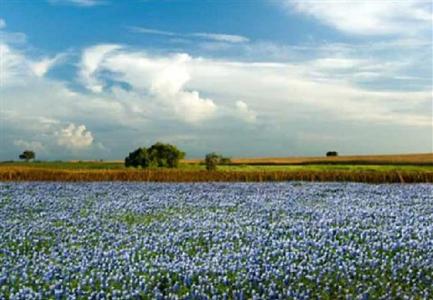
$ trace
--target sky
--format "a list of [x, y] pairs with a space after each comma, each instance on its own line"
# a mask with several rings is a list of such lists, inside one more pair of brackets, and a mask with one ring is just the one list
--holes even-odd
[[216, 0], [0, 0], [0, 160], [16, 160], [22, 151], [28, 149], [35, 151], [38, 159], [102, 159], [106, 160], [123, 159], [130, 151], [159, 141], [174, 144], [186, 152], [188, 158], [197, 158], [214, 151], [230, 157], [323, 155], [332, 149], [342, 154], [424, 153], [433, 152], [432, 129], [432, 2], [412, 0], [396, 1]]

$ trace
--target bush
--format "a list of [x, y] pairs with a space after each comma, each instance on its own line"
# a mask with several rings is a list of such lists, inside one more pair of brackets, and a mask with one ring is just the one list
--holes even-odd
[[206, 169], [209, 171], [215, 171], [217, 168], [218, 163], [219, 165], [220, 160], [220, 156], [213, 152], [214, 153], [210, 153], [205, 156], [205, 161]]
[[30, 160], [35, 159], [35, 155], [34, 151], [29, 150], [25, 150], [22, 154], [19, 155], [19, 159], [24, 160], [28, 162]]
[[151, 163], [153, 166], [162, 167], [174, 168], [178, 167], [179, 160], [185, 157], [185, 153], [179, 150], [176, 146], [169, 144], [164, 144], [158, 142], [150, 147], [147, 151], [148, 151]]
[[327, 157], [338, 156], [338, 153], [335, 151], [328, 151], [326, 154]]
[[150, 161], [148, 152], [146, 148], [139, 148], [134, 151], [129, 153], [129, 156], [125, 158], [125, 166], [128, 167], [137, 167], [141, 166], [142, 168], [146, 168], [150, 166]]
[[225, 157], [214, 152], [210, 153], [205, 156], [205, 162], [206, 168], [208, 171], [212, 171], [217, 169], [217, 165], [227, 165], [231, 164], [231, 159], [227, 157]]
[[224, 165], [230, 165], [231, 163], [231, 158], [227, 157], [220, 156], [219, 164]]
[[136, 167], [141, 166], [142, 168], [153, 167], [164, 167], [173, 168], [177, 167], [180, 159], [184, 158], [185, 153], [181, 151], [174, 145], [160, 143], [156, 143], [147, 149], [145, 147], [139, 148], [133, 152], [130, 153], [128, 157], [125, 158], [125, 167]]

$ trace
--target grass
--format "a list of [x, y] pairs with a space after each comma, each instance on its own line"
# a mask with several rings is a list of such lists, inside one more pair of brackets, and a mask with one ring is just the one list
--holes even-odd
[[207, 172], [204, 165], [199, 160], [183, 160], [178, 169], [137, 169], [125, 168], [122, 162], [79, 161], [75, 162], [52, 161], [36, 162], [0, 162], [0, 181], [157, 181], [180, 182], [225, 181], [277, 181], [296, 180], [319, 181], [351, 181], [376, 183], [389, 182], [433, 182], [433, 154], [415, 154], [410, 155], [352, 156], [325, 158], [290, 158], [234, 159], [231, 165], [218, 166], [218, 172]]
[[12, 162], [0, 162], [0, 169], [10, 167], [20, 167], [33, 168], [50, 169], [85, 170], [89, 170], [124, 169], [123, 163], [119, 162], [110, 162], [88, 161], [79, 161], [75, 162], [69, 161], [44, 161], [26, 162], [14, 161]]
[[422, 153], [420, 154], [405, 154], [383, 155], [356, 155], [348, 156], [326, 157], [287, 157], [253, 158], [236, 158], [232, 159], [233, 164], [262, 165], [297, 165], [320, 164], [339, 164], [362, 165], [429, 165], [433, 165], [433, 153]]

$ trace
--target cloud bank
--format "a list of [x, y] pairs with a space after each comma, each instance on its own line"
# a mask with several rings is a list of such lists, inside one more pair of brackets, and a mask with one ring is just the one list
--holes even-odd
[[[430, 151], [432, 139], [431, 73], [419, 73], [428, 58], [429, 43], [409, 43], [402, 39], [354, 47], [346, 44], [306, 45], [298, 48], [252, 42], [244, 43], [231, 36], [212, 37], [227, 42], [241, 53], [262, 58], [245, 60], [235, 56], [230, 58], [195, 54], [189, 51], [152, 51], [144, 47], [132, 47], [120, 44], [96, 44], [80, 49], [72, 55], [34, 55], [23, 45], [4, 40], [0, 42], [2, 56], [0, 93], [2, 109], [0, 113], [2, 130], [0, 157], [11, 160], [24, 148], [32, 148], [46, 158], [120, 158], [134, 147], [150, 144], [158, 140], [177, 144], [192, 156], [202, 156], [205, 152], [218, 151], [231, 155], [273, 155], [316, 154], [336, 147], [341, 153], [389, 152]], [[54, 77], [52, 71], [66, 63], [74, 66], [73, 75], [61, 79]], [[387, 88], [385, 82], [403, 82], [401, 89]], [[277, 53], [279, 60], [266, 60], [270, 52]], [[410, 73], [416, 68], [417, 74]], [[394, 51], [397, 44], [399, 51]]]

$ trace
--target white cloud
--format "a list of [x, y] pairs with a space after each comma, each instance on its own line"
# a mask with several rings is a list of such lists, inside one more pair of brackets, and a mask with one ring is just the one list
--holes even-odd
[[337, 70], [352, 69], [359, 66], [363, 64], [364, 62], [360, 60], [347, 58], [342, 58], [328, 57], [326, 58], [320, 58], [314, 61], [313, 64], [316, 67], [320, 69], [328, 69], [332, 70], [337, 69]]
[[[282, 119], [288, 115], [281, 114], [289, 107], [296, 106], [309, 111], [324, 112], [333, 118], [352, 120], [367, 120], [375, 122], [392, 122], [420, 126], [428, 126], [432, 123], [429, 117], [403, 113], [414, 103], [425, 103], [429, 98], [429, 92], [387, 92], [371, 91], [356, 87], [346, 80], [341, 80], [328, 75], [336, 70], [344, 70], [357, 67], [361, 73], [377, 71], [367, 61], [345, 58], [324, 58], [305, 64], [273, 63], [252, 63], [196, 58], [181, 53], [163, 56], [150, 55], [143, 51], [132, 51], [125, 48], [120, 49], [114, 47], [111, 51], [104, 51], [103, 55], [98, 55], [98, 63], [93, 65], [92, 72], [86, 73], [91, 82], [97, 74], [105, 74], [98, 79], [102, 81], [109, 80], [127, 83], [151, 105], [159, 106], [160, 112], [166, 114], [171, 112], [180, 119], [192, 123], [212, 118], [218, 107], [230, 107], [230, 101], [244, 98], [244, 102], [236, 104], [239, 118], [251, 121], [255, 119], [255, 113], [248, 108], [251, 103], [258, 111], [267, 113], [268, 117], [280, 115]], [[212, 95], [212, 99], [202, 97], [198, 91]], [[91, 53], [99, 46], [90, 49]]]
[[81, 125], [77, 126], [72, 123], [66, 127], [57, 132], [56, 131], [57, 142], [59, 146], [65, 147], [69, 149], [81, 149], [89, 147], [93, 143], [94, 139], [91, 132], [86, 129], [85, 125]]
[[339, 1], [335, 0], [319, 1], [285, 0], [282, 3], [289, 9], [311, 16], [343, 32], [362, 35], [382, 35], [386, 34], [401, 35], [413, 35], [425, 30], [431, 30], [432, 17], [431, 2], [423, 0], [394, 1], [390, 0], [374, 1]]
[[237, 35], [226, 34], [208, 33], [194, 33], [193, 36], [203, 38], [220, 42], [235, 43], [245, 43], [249, 42], [249, 38], [243, 36]]
[[132, 26], [128, 28], [133, 32], [148, 34], [160, 35], [167, 36], [177, 36], [178, 34], [173, 32], [155, 29], [148, 28], [142, 27]]
[[20, 148], [22, 151], [27, 150], [31, 150], [36, 152], [36, 154], [37, 156], [39, 152], [42, 152], [46, 149], [40, 141], [27, 141], [20, 139], [14, 141], [14, 145]]
[[245, 121], [248, 122], [252, 123], [256, 121], [257, 116], [256, 112], [255, 112], [248, 107], [248, 104], [242, 101], [238, 101], [234, 104], [236, 104], [236, 112], [239, 117]]
[[115, 50], [122, 48], [118, 45], [112, 45], [108, 44], [106, 45], [100, 45], [89, 48], [86, 49], [83, 53], [81, 61], [79, 77], [81, 81], [85, 86], [85, 87], [94, 92], [98, 93], [102, 91], [103, 87], [102, 83], [96, 78], [95, 73], [100, 66], [101, 61], [102, 62], [106, 55]]
[[149, 56], [144, 52], [133, 52], [121, 51], [119, 47], [114, 45], [106, 46], [93, 47], [84, 51], [82, 64], [83, 68], [80, 73], [83, 81], [87, 87], [93, 91], [102, 92], [104, 84], [100, 80], [96, 79], [98, 72], [105, 71], [112, 72], [113, 78], [131, 85], [135, 91], [143, 95], [151, 96], [150, 101], [154, 101], [161, 106], [161, 112], [172, 112], [180, 119], [186, 122], [193, 123], [199, 122], [212, 117], [217, 108], [213, 100], [208, 98], [202, 98], [198, 91], [186, 89], [185, 86], [190, 79], [188, 65], [192, 59], [189, 55], [181, 53], [166, 57], [153, 57]]
[[355, 120], [365, 122], [403, 124], [417, 126], [431, 126], [431, 115], [420, 115], [407, 112], [414, 105], [426, 105], [430, 102], [431, 90], [412, 92], [405, 92], [371, 91], [357, 87], [344, 80], [325, 80], [321, 78], [317, 80], [309, 74], [311, 70], [303, 66], [281, 63], [246, 63], [205, 60], [195, 61], [191, 84], [202, 91], [212, 90], [217, 98], [230, 98], [245, 99], [246, 104], [253, 103], [255, 108], [262, 115], [277, 120], [283, 120], [292, 116], [299, 117], [304, 114], [312, 114], [318, 116], [343, 120]]
[[[241, 154], [240, 149], [261, 149], [263, 155], [271, 153], [281, 144], [285, 152], [294, 138], [300, 143], [306, 142], [294, 134], [300, 131], [310, 134], [320, 134], [327, 129], [320, 124], [333, 124], [338, 133], [328, 131], [329, 135], [353, 136], [349, 148], [358, 149], [367, 143], [362, 138], [354, 142], [352, 127], [364, 128], [370, 144], [383, 141], [377, 135], [387, 136], [381, 129], [390, 128], [396, 133], [393, 146], [398, 148], [377, 148], [377, 151], [408, 149], [421, 150], [431, 146], [431, 88], [427, 87], [405, 91], [374, 90], [357, 84], [346, 76], [339, 77], [332, 74], [376, 74], [394, 71], [398, 66], [367, 55], [359, 57], [347, 50], [320, 50], [314, 59], [292, 59], [293, 63], [271, 62], [244, 62], [234, 59], [219, 59], [199, 57], [183, 53], [151, 54], [145, 49], [130, 48], [117, 45], [98, 45], [83, 50], [78, 78], [91, 92], [84, 90], [71, 90], [69, 81], [37, 76], [31, 67], [37, 59], [4, 43], [2, 47], [1, 119], [3, 128], [0, 149], [0, 156], [16, 158], [17, 144], [36, 142], [45, 146], [45, 156], [49, 158], [66, 156], [72, 153], [99, 158], [101, 152], [94, 136], [104, 145], [105, 153], [111, 153], [113, 159], [124, 155], [125, 148], [154, 143], [161, 138], [179, 136], [190, 136], [188, 140], [180, 140], [178, 145], [201, 155], [221, 145], [232, 148], [233, 153]], [[88, 131], [79, 124], [86, 124], [93, 132]], [[82, 151], [62, 151], [65, 147]], [[412, 142], [402, 141], [403, 135]], [[247, 126], [238, 121], [252, 123]]]
[[2, 29], [6, 27], [6, 23], [4, 19], [0, 18], [0, 29]]
[[33, 75], [29, 68], [29, 62], [25, 56], [21, 53], [12, 48], [9, 45], [0, 43], [1, 68], [0, 85], [5, 86], [13, 84], [23, 84], [23, 81]]
[[20, 52], [6, 44], [0, 43], [1, 69], [0, 84], [4, 86], [11, 85], [25, 85], [25, 81], [33, 79], [37, 77], [42, 77], [55, 65], [61, 62], [65, 56], [65, 54], [58, 54], [53, 57], [40, 60], [35, 60], [27, 58], [25, 54]]
[[54, 4], [61, 4], [68, 5], [66, 4], [77, 6], [86, 7], [90, 7], [105, 4], [105, 1], [97, 0], [48, 0], [49, 3]]
[[66, 56], [63, 54], [59, 54], [51, 58], [48, 58], [48, 57], [38, 61], [31, 64], [31, 70], [32, 68], [34, 74], [38, 77], [42, 77], [55, 65], [60, 62]]
[[190, 37], [220, 42], [237, 44], [238, 43], [247, 43], [251, 40], [249, 38], [244, 36], [231, 34], [219, 33], [198, 32], [190, 33], [178, 33], [170, 31], [161, 30], [142, 27], [132, 26], [128, 28], [133, 32], [148, 34], [158, 35], [165, 36], [183, 38], [192, 38]]

